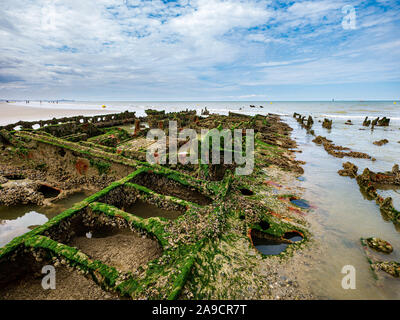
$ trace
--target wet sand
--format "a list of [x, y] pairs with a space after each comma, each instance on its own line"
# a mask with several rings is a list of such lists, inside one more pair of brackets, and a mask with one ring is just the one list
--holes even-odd
[[101, 261], [106, 264], [114, 267], [123, 272], [135, 272], [139, 266], [146, 265], [148, 262], [161, 256], [162, 251], [157, 241], [148, 238], [144, 238], [129, 230], [119, 230], [118, 233], [99, 238], [94, 237], [90, 238], [82, 237], [77, 237], [73, 239], [69, 245], [78, 248], [93, 259]]
[[110, 113], [115, 113], [115, 110], [111, 110], [103, 109], [99, 106], [99, 110], [91, 109], [67, 109], [62, 107], [55, 104], [53, 108], [48, 108], [32, 107], [25, 105], [17, 103], [10, 103], [0, 102], [0, 126], [18, 122], [19, 121], [24, 121], [47, 120], [54, 118], [58, 118], [72, 116], [84, 115], [84, 116], [105, 114]]
[[65, 267], [56, 267], [56, 289], [52, 290], [50, 289], [44, 290], [41, 284], [44, 275], [37, 276], [33, 275], [28, 275], [18, 281], [16, 281], [0, 291], [0, 300], [115, 300], [120, 299], [116, 293], [103, 291], [94, 281], [88, 279], [82, 275], [75, 271], [70, 271]]
[[[93, 281], [80, 274], [76, 271], [70, 271], [64, 266], [56, 267], [56, 290], [44, 290], [41, 285], [43, 275], [39, 274], [29, 274], [19, 280], [8, 285], [4, 288], [0, 288], [0, 300], [96, 300], [110, 300], [121, 299], [116, 293], [104, 291]], [[135, 272], [139, 266], [145, 265], [150, 261], [161, 256], [162, 250], [157, 242], [148, 238], [144, 238], [129, 230], [119, 230], [115, 233], [101, 238], [97, 238], [75, 237], [69, 245], [77, 247], [93, 259], [99, 260], [124, 272]]]

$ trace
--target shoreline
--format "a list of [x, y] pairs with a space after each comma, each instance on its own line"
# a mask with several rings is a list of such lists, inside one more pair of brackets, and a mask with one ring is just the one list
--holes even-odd
[[[338, 179], [336, 156], [344, 156], [347, 149], [361, 168], [374, 162], [349, 148], [338, 145], [324, 144], [340, 151], [331, 152], [313, 143], [311, 149], [307, 147], [311, 133], [295, 118], [284, 119], [274, 114], [251, 116], [231, 112], [227, 115], [211, 114], [207, 117], [199, 117], [192, 110], [174, 114], [184, 124], [190, 123], [197, 130], [215, 127], [223, 122], [227, 128], [246, 127], [250, 120], [257, 133], [254, 152], [256, 168], [252, 174], [238, 177], [233, 174], [229, 180], [212, 167], [165, 166], [161, 169], [150, 164], [138, 170], [136, 160], [142, 161], [145, 129], [138, 122], [134, 114], [108, 115], [95, 120], [90, 131], [86, 131], [80, 119], [59, 119], [63, 122], [52, 125], [50, 134], [27, 126], [18, 131], [5, 127], [3, 134], [4, 153], [0, 153], [0, 202], [8, 206], [24, 203], [49, 206], [56, 211], [57, 200], [66, 199], [79, 188], [90, 189], [91, 196], [83, 199], [84, 210], [78, 209], [73, 215], [84, 222], [86, 231], [104, 233], [106, 227], [115, 224], [123, 229], [124, 225], [114, 216], [125, 217], [127, 223], [132, 223], [129, 213], [136, 214], [138, 221], [130, 227], [137, 228], [146, 224], [147, 215], [140, 216], [140, 200], [151, 215], [166, 218], [168, 210], [184, 216], [165, 225], [157, 225], [157, 239], [172, 246], [162, 253], [162, 261], [172, 261], [162, 265], [171, 282], [176, 269], [183, 270], [181, 265], [174, 263], [185, 256], [180, 250], [182, 245], [190, 246], [190, 252], [200, 260], [192, 265], [194, 278], [181, 284], [175, 298], [190, 299], [218, 299], [229, 297], [237, 299], [308, 299], [376, 297], [383, 294], [394, 298], [396, 285], [387, 280], [384, 293], [371, 293], [368, 285], [374, 285], [364, 254], [358, 254], [359, 238], [376, 236], [389, 240], [394, 246], [399, 245], [390, 229], [382, 225], [381, 217], [376, 215], [376, 205], [370, 206], [360, 197], [357, 185], [345, 183]], [[340, 267], [350, 263], [358, 268], [364, 291], [359, 294], [343, 293], [340, 284]], [[76, 224], [57, 230], [48, 227], [58, 218], [54, 217], [43, 225], [40, 221], [31, 224], [40, 230], [32, 238], [37, 241], [51, 230], [50, 237], [59, 242], [77, 233]], [[168, 297], [170, 290], [164, 291], [163, 282], [156, 281], [157, 273], [150, 273], [148, 280], [157, 283], [151, 289], [146, 286], [147, 280], [140, 285], [144, 291], [129, 292], [130, 298]], [[162, 128], [171, 115], [151, 109], [146, 118], [139, 118], [153, 128]], [[335, 195], [330, 202], [317, 186], [320, 181], [335, 182], [348, 190], [344, 192], [327, 189], [326, 194]], [[348, 225], [347, 208], [355, 208], [352, 217], [357, 215], [366, 222], [355, 229]], [[19, 238], [29, 244], [22, 234], [0, 250], [0, 264], [2, 260], [2, 250], [12, 250]], [[330, 133], [323, 126], [315, 122], [313, 135]], [[101, 220], [89, 213], [93, 211], [104, 214], [111, 220]], [[327, 225], [319, 220], [326, 215], [330, 219], [339, 215], [340, 221], [331, 220]], [[323, 282], [331, 288], [326, 293], [324, 285], [315, 284], [315, 279], [330, 279]], [[225, 269], [228, 264], [240, 275], [240, 280]], [[320, 264], [333, 262], [329, 270], [320, 270]], [[352, 203], [344, 207], [338, 205], [335, 198]], [[204, 282], [208, 277], [216, 277], [215, 285]], [[91, 249], [79, 244], [82, 253], [89, 253]], [[133, 127], [127, 123], [136, 123], [139, 129], [132, 134]], [[104, 249], [98, 242], [92, 246], [100, 251]], [[177, 197], [179, 202], [169, 200], [163, 196]], [[115, 261], [119, 268], [123, 260], [122, 256]], [[342, 230], [340, 235], [329, 232], [335, 229]], [[65, 259], [63, 252], [56, 252], [61, 259]], [[105, 268], [110, 263], [102, 258]], [[66, 245], [74, 245], [72, 237]], [[171, 247], [174, 252], [172, 260], [169, 251]], [[230, 167], [221, 167], [226, 174]], [[12, 217], [19, 219], [22, 211]], [[69, 218], [59, 218], [67, 224]], [[186, 210], [179, 206], [183, 201]], [[381, 131], [385, 136], [391, 131]], [[393, 253], [393, 261], [399, 256]], [[171, 179], [171, 173], [178, 180]], [[110, 192], [110, 187], [117, 189]]]
[[99, 109], [100, 110], [82, 109], [55, 108], [46, 108], [26, 106], [21, 104], [13, 104], [2, 102], [0, 102], [0, 126], [8, 125], [22, 121], [27, 121], [50, 120], [54, 118], [68, 117], [77, 116], [88, 116], [104, 114], [115, 113], [115, 110]]

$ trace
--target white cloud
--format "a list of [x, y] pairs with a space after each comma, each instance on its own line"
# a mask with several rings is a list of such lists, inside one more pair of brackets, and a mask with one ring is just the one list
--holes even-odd
[[341, 1], [306, 1], [302, 2], [297, 2], [288, 8], [288, 12], [293, 18], [304, 17], [309, 19], [313, 19], [320, 18], [328, 13], [333, 10], [343, 7], [344, 3]]
[[279, 61], [273, 61], [260, 63], [255, 66], [259, 67], [273, 67], [290, 65], [307, 62], [313, 59], [299, 59], [297, 60]]
[[268, 43], [274, 43], [272, 42], [281, 43], [285, 43], [286, 41], [282, 39], [275, 38], [268, 36], [264, 33], [255, 33], [253, 34], [249, 34], [247, 37], [248, 40], [257, 42]]
[[248, 1], [227, 1], [205, 0], [199, 0], [197, 3], [197, 8], [188, 14], [172, 19], [169, 25], [172, 29], [179, 33], [192, 39], [199, 38], [205, 38], [221, 36], [234, 28], [247, 28], [266, 23], [272, 14], [266, 10], [265, 4]]
[[[307, 1], [297, 2], [287, 8], [271, 5], [270, 1], [257, 0], [185, 0], [167, 3], [162, 1], [106, 0], [91, 1], [73, 0], [23, 0], [17, 1], [3, 0], [0, 12], [2, 19], [0, 23], [0, 95], [22, 92], [38, 96], [45, 94], [64, 94], [86, 96], [101, 95], [135, 97], [142, 94], [176, 96], [183, 92], [199, 96], [208, 94], [212, 91], [228, 96], [230, 91], [243, 90], [241, 82], [251, 83], [255, 86], [276, 83], [316, 83], [320, 81], [341, 82], [350, 80], [367, 81], [371, 79], [394, 80], [399, 76], [393, 64], [396, 58], [400, 58], [398, 47], [399, 36], [393, 33], [389, 34], [397, 20], [398, 10], [377, 13], [373, 9], [357, 10], [361, 28], [357, 33], [344, 33], [341, 27], [343, 1]], [[380, 48], [390, 52], [377, 59], [375, 52]], [[246, 96], [244, 92], [235, 96]], [[388, 70], [391, 63], [393, 71]]]

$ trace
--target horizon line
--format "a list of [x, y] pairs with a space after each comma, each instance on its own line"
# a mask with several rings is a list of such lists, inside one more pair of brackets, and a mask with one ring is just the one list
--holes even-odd
[[156, 99], [152, 99], [128, 100], [130, 99], [117, 100], [109, 99], [89, 100], [81, 99], [83, 100], [67, 99], [27, 99], [0, 99], [0, 102], [7, 102], [5, 101], [14, 102], [22, 102], [26, 101], [39, 102], [41, 101], [46, 102], [54, 101], [63, 102], [117, 102], [372, 102], [392, 102], [399, 101], [400, 99], [354, 99], [314, 100], [258, 100], [184, 100]]

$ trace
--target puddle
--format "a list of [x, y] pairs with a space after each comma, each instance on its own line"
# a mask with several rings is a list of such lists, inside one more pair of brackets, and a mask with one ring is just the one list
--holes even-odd
[[31, 230], [33, 226], [41, 225], [45, 223], [50, 219], [72, 206], [77, 202], [81, 201], [90, 195], [89, 193], [79, 192], [55, 203], [53, 207], [43, 207], [35, 205], [17, 205], [8, 207], [6, 206], [0, 206], [0, 247], [4, 246], [14, 238], [23, 234]]
[[27, 232], [31, 230], [30, 226], [40, 225], [46, 223], [49, 219], [43, 214], [39, 213], [35, 211], [31, 211], [24, 214], [23, 216], [13, 220], [0, 220], [0, 247], [4, 246], [14, 238]]
[[177, 219], [181, 214], [182, 216], [183, 212], [175, 210], [169, 210], [157, 207], [157, 206], [147, 203], [139, 199], [135, 202], [135, 203], [125, 209], [124, 211], [135, 215], [145, 219], [152, 217], [161, 217], [172, 220]]
[[[253, 244], [258, 251], [265, 255], [277, 255], [283, 252], [290, 244], [285, 242], [285, 240], [289, 240], [293, 242], [297, 242], [303, 240], [303, 237], [299, 233], [294, 231], [292, 232], [288, 232], [283, 235], [283, 240], [274, 237], [269, 235], [264, 234], [258, 231], [252, 230], [251, 235], [252, 240]], [[260, 224], [261, 227], [265, 227], [269, 228], [269, 225], [261, 224], [265, 222], [263, 220]]]
[[22, 175], [18, 174], [13, 174], [9, 175], [5, 175], [4, 177], [9, 180], [23, 180], [26, 178]]
[[305, 200], [299, 199], [291, 199], [290, 202], [298, 207], [305, 209], [311, 208], [310, 207], [309, 203]]
[[254, 245], [258, 251], [265, 255], [277, 255], [284, 251], [288, 246], [289, 244], [285, 243], [281, 243], [281, 242], [270, 239], [266, 239], [255, 237], [252, 238]]
[[169, 179], [164, 176], [153, 173], [147, 172], [143, 172], [132, 179], [130, 182], [141, 185], [154, 191], [155, 192], [163, 195], [172, 196], [201, 205], [207, 205], [212, 203], [212, 199], [205, 195], [204, 195], [194, 188], [187, 186], [181, 184], [171, 179]]

